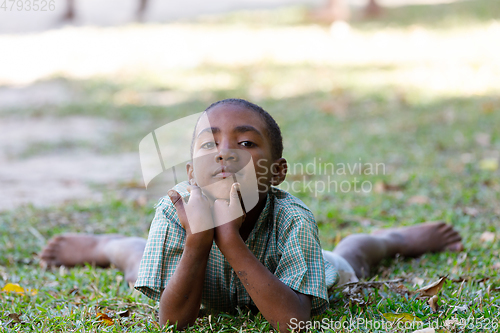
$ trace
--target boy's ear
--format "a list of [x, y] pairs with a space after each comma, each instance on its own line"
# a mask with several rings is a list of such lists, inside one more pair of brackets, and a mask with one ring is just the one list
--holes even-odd
[[192, 161], [191, 161], [186, 164], [186, 169], [189, 183], [191, 184], [192, 182], [191, 180], [193, 179], [194, 181], [194, 172], [193, 165]]
[[274, 162], [272, 166], [273, 168], [272, 172], [273, 174], [271, 181], [271, 185], [276, 186], [280, 184], [285, 180], [288, 167], [287, 162], [285, 158], [279, 158]]

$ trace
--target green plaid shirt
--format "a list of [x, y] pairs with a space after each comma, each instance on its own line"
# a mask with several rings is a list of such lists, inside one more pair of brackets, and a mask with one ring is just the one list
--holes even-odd
[[[328, 262], [323, 259], [316, 222], [312, 213], [299, 199], [280, 189], [272, 188], [268, 195], [266, 204], [255, 226], [245, 243], [259, 261], [281, 281], [295, 291], [313, 296], [311, 316], [322, 313], [329, 306], [327, 290], [338, 282], [338, 271]], [[135, 288], [151, 298], [159, 301], [161, 292], [172, 277], [183, 252], [186, 234], [178, 219], [175, 208], [167, 195], [158, 202], [155, 218], [152, 223], [143, 257], [140, 266]], [[239, 306], [256, 306], [252, 300], [236, 274], [214, 242], [209, 256], [202, 297], [202, 305], [207, 308], [230, 312]], [[173, 187], [184, 197], [190, 196], [185, 187], [189, 184], [184, 182]]]

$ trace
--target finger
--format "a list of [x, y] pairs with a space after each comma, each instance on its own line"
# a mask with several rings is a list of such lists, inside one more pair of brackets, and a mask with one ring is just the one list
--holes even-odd
[[238, 193], [240, 189], [240, 184], [237, 182], [236, 182], [232, 184], [230, 192], [230, 200], [240, 199], [239, 198], [239, 194]]
[[202, 192], [201, 193], [201, 188], [195, 185], [188, 185], [187, 188], [188, 192], [191, 194], [191, 198], [193, 196], [201, 196]]
[[236, 208], [233, 208], [239, 210], [237, 211], [243, 214], [243, 219], [245, 219], [246, 215], [246, 213], [241, 192], [240, 183], [237, 182], [232, 185], [230, 193], [230, 200], [229, 205]]
[[213, 211], [214, 217], [214, 221], [215, 227], [217, 227], [226, 223], [230, 222], [231, 220], [228, 216], [228, 211], [229, 203], [227, 200], [223, 199], [216, 199], [214, 203], [214, 207]]
[[168, 193], [167, 193], [175, 207], [179, 221], [183, 228], [184, 228], [187, 232], [189, 227], [187, 221], [187, 217], [184, 205], [184, 201], [182, 197], [177, 191], [173, 190], [169, 190]]
[[227, 207], [229, 206], [229, 201], [228, 201], [224, 199], [216, 199], [214, 203], [214, 207], [220, 207], [218, 206]]
[[176, 191], [174, 190], [169, 190], [168, 193], [168, 195], [170, 199], [174, 205], [179, 215], [180, 214], [185, 215], [184, 202], [181, 195]]
[[240, 185], [238, 182], [234, 182], [236, 183], [233, 183], [230, 191], [230, 205], [232, 205], [238, 203], [242, 206], [243, 206], [242, 198], [240, 189]]

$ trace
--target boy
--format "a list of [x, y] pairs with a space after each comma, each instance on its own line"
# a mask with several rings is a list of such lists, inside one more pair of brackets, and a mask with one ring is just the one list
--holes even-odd
[[[211, 126], [198, 123], [193, 134], [193, 161], [186, 166], [191, 185], [180, 183], [159, 202], [147, 241], [115, 235], [94, 236], [90, 235], [65, 235], [53, 238], [40, 255], [48, 265], [74, 265], [89, 262], [102, 266], [113, 264], [125, 273], [125, 278], [146, 295], [160, 301], [160, 324], [177, 322], [179, 329], [188, 326], [196, 320], [201, 304], [209, 308], [227, 311], [239, 306], [256, 306], [273, 327], [286, 331], [291, 319], [306, 321], [313, 315], [322, 313], [328, 306], [327, 290], [338, 282], [338, 271], [351, 274], [350, 280], [366, 277], [370, 270], [383, 259], [399, 254], [406, 256], [417, 256], [424, 253], [448, 250], [460, 251], [462, 247], [460, 235], [450, 226], [443, 223], [427, 223], [415, 226], [382, 231], [373, 235], [353, 235], [342, 240], [333, 252], [322, 251], [319, 243], [317, 227], [311, 212], [301, 201], [286, 192], [273, 187], [284, 181], [287, 169], [286, 160], [281, 156], [283, 148], [280, 129], [272, 117], [259, 106], [241, 99], [229, 99], [212, 104], [205, 112]], [[253, 162], [258, 182], [258, 199], [256, 205], [243, 216], [234, 213], [241, 209], [239, 185], [232, 180], [241, 168], [242, 160]], [[212, 183], [222, 184], [215, 190], [202, 192], [199, 185], [207, 189]], [[200, 225], [213, 225], [215, 228], [199, 228]], [[193, 228], [204, 231], [192, 233]], [[218, 164], [220, 169], [210, 169]], [[189, 197], [187, 203], [181, 197]]]

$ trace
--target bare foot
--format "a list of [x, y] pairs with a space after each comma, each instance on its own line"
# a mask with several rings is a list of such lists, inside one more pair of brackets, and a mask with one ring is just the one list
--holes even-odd
[[391, 229], [385, 229], [374, 232], [372, 235], [381, 236], [390, 240], [396, 244], [397, 252], [403, 256], [416, 257], [428, 252], [433, 252], [450, 251], [459, 252], [463, 250], [463, 245], [461, 242], [461, 237], [457, 231], [450, 225], [443, 222], [429, 222], [418, 225]]
[[119, 235], [98, 235], [76, 234], [62, 234], [51, 239], [42, 251], [40, 255], [42, 265], [51, 266], [63, 266], [71, 267], [88, 263], [94, 264], [98, 266], [105, 267], [110, 265], [110, 261], [104, 250], [105, 245], [111, 240], [124, 237]]

